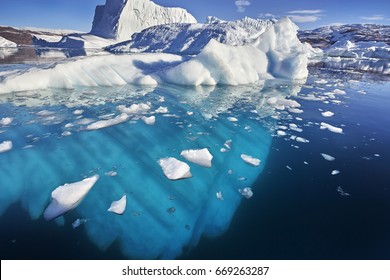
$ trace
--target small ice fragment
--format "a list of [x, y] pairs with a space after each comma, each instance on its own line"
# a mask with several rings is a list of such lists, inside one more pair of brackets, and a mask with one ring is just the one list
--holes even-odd
[[192, 116], [194, 113], [192, 111], [188, 111], [187, 114], [188, 116]]
[[252, 166], [256, 167], [260, 165], [261, 161], [260, 159], [254, 158], [251, 156], [245, 154], [241, 154], [241, 157], [244, 162]]
[[217, 199], [221, 200], [225, 200], [224, 199], [222, 195], [222, 192], [220, 191], [216, 193], [216, 195]]
[[98, 121], [91, 124], [86, 127], [87, 130], [95, 130], [104, 128], [112, 126], [125, 122], [129, 119], [129, 116], [127, 114], [123, 113], [122, 114], [116, 117], [111, 119]]
[[291, 171], [294, 170], [289, 166], [287, 166], [285, 167]]
[[144, 116], [143, 115], [142, 119], [145, 124], [150, 125], [154, 125], [156, 121], [156, 120], [155, 116], [146, 117]]
[[225, 141], [224, 145], [227, 149], [231, 149], [232, 147], [232, 140], [228, 140], [226, 141]]
[[277, 133], [278, 136], [286, 136], [286, 132], [282, 130], [278, 130]]
[[220, 152], [225, 153], [228, 151], [226, 148], [222, 148], [221, 147]]
[[308, 162], [304, 161], [304, 164], [306, 165], [310, 164]]
[[165, 102], [165, 97], [163, 96], [159, 96], [158, 101], [158, 102], [162, 103]]
[[72, 114], [76, 115], [80, 115], [84, 113], [84, 110], [76, 110], [72, 112], [74, 113]]
[[155, 113], [160, 114], [165, 114], [169, 113], [169, 111], [167, 107], [164, 107], [160, 106], [159, 108], [155, 110]]
[[337, 190], [341, 196], [350, 196], [350, 194], [345, 192], [344, 191], [340, 185], [337, 189]]
[[338, 170], [334, 170], [330, 173], [333, 175], [336, 175], [340, 173], [340, 171]]
[[375, 157], [380, 157], [380, 155], [378, 154], [374, 154]]
[[297, 114], [300, 114], [304, 112], [303, 110], [295, 108], [289, 108], [289, 110], [288, 108], [289, 112]]
[[117, 172], [112, 170], [107, 172], [106, 171], [105, 175], [111, 177], [117, 176]]
[[342, 95], [346, 93], [344, 90], [336, 89], [332, 91], [336, 94], [338, 94]]
[[192, 175], [190, 171], [190, 167], [187, 163], [180, 161], [175, 158], [171, 157], [167, 157], [169, 158], [163, 158], [158, 161], [159, 164], [162, 168], [164, 174], [168, 179], [172, 180], [176, 180], [188, 178], [192, 177]]
[[46, 220], [50, 220], [60, 216], [69, 211], [77, 207], [88, 193], [97, 181], [99, 179], [99, 175], [95, 175], [78, 182], [67, 184], [62, 185], [56, 188], [51, 194], [52, 200], [48, 207], [45, 210], [43, 216]]
[[233, 122], [238, 122], [238, 119], [234, 117], [228, 117], [228, 119], [227, 117], [228, 121]]
[[289, 123], [289, 128], [292, 130], [299, 132], [301, 132], [304, 130], [300, 128], [296, 125], [297, 124], [292, 123], [290, 125]]
[[327, 112], [323, 112], [321, 113], [323, 117], [331, 117], [335, 114], [334, 113], [330, 111], [325, 111]]
[[6, 117], [1, 119], [0, 120], [0, 125], [3, 126], [7, 126], [12, 123], [13, 119], [14, 118]]
[[205, 149], [190, 150], [186, 150], [182, 151], [180, 155], [184, 157], [187, 160], [194, 163], [204, 167], [211, 167], [212, 165], [212, 159], [213, 157], [207, 148], [203, 148]]
[[309, 143], [310, 141], [302, 137], [296, 137], [295, 141], [296, 140], [298, 142], [305, 143]]
[[69, 131], [64, 131], [62, 134], [62, 136], [66, 136], [64, 137], [69, 136], [72, 134], [70, 131]]
[[79, 218], [75, 220], [72, 224], [72, 228], [74, 229], [87, 222], [87, 219], [79, 219]]
[[250, 187], [246, 187], [242, 189], [240, 189], [238, 190], [241, 195], [248, 199], [252, 197], [253, 195], [252, 189]]
[[12, 141], [2, 141], [4, 142], [0, 143], [0, 153], [3, 153], [11, 150], [13, 146], [13, 145]]
[[341, 134], [343, 133], [343, 129], [341, 128], [336, 127], [326, 123], [322, 122], [321, 123], [320, 129], [327, 129], [332, 132]]
[[124, 194], [121, 199], [117, 201], [113, 201], [111, 204], [111, 205], [107, 211], [115, 213], [119, 215], [122, 215], [124, 213], [126, 206], [126, 194]]
[[335, 159], [335, 158], [327, 154], [323, 153], [321, 153], [321, 155], [325, 160], [330, 161], [334, 161]]

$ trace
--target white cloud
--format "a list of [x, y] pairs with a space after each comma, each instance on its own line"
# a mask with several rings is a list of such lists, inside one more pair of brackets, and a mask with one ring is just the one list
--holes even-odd
[[293, 10], [295, 11], [290, 11], [286, 13], [293, 14], [299, 14], [301, 15], [306, 14], [304, 15], [313, 14], [319, 14], [323, 12], [322, 10]]
[[320, 18], [319, 16], [307, 15], [292, 15], [288, 17], [295, 22], [300, 23], [315, 22], [319, 20]]
[[370, 21], [381, 21], [386, 19], [385, 16], [381, 15], [374, 15], [370, 16], [361, 16], [360, 19]]
[[235, 3], [238, 12], [243, 13], [245, 10], [247, 6], [251, 5], [251, 2], [248, 0], [236, 0]]

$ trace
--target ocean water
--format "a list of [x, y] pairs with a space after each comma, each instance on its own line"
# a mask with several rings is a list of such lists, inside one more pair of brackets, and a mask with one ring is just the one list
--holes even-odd
[[[80, 88], [70, 91], [57, 89], [0, 96], [0, 118], [13, 118], [10, 124], [0, 126], [0, 143], [9, 139], [13, 144], [12, 150], [0, 154], [0, 255], [2, 259], [150, 259], [158, 258], [205, 259], [388, 259], [390, 254], [390, 226], [388, 219], [390, 212], [389, 173], [390, 113], [390, 82], [387, 77], [347, 72], [332, 72], [325, 69], [311, 69], [308, 80], [294, 83], [281, 80], [268, 81], [254, 85], [238, 87], [219, 86], [198, 88], [163, 85], [154, 88], [130, 86], [114, 88]], [[41, 215], [50, 202], [50, 194], [57, 186], [78, 181], [97, 173], [101, 178], [78, 207], [54, 221], [45, 221]], [[189, 162], [193, 178], [173, 182], [166, 178], [157, 162], [163, 157], [173, 157], [185, 161], [180, 155], [181, 150], [205, 148], [209, 149], [214, 158], [212, 168], [205, 168]], [[89, 130], [87, 125], [100, 120], [111, 120], [120, 114], [118, 105], [148, 104], [150, 109], [132, 114], [126, 122], [97, 130]], [[120, 198], [123, 194], [127, 194], [128, 202], [124, 216], [106, 212], [111, 202]], [[243, 153], [262, 160], [259, 167], [251, 166], [240, 159]], [[246, 200], [238, 191], [251, 186], [254, 196]], [[343, 129], [341, 134], [321, 128], [321, 122]], [[144, 124], [142, 116], [153, 116], [157, 119], [154, 125]], [[79, 217], [87, 222], [74, 229], [71, 224]], [[335, 157], [333, 161], [325, 160], [321, 153]], [[334, 113], [330, 118], [320, 114], [328, 111]], [[223, 200], [215, 195], [220, 192]]]

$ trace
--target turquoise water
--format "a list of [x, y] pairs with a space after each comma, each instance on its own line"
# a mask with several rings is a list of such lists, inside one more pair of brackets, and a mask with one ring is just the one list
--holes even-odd
[[[387, 148], [390, 138], [388, 109], [390, 104], [389, 83], [382, 77], [312, 70], [309, 78], [304, 85], [278, 80], [242, 87], [180, 87], [165, 85], [154, 88], [128, 86], [117, 88], [82, 88], [71, 91], [55, 90], [13, 94], [1, 96], [0, 118], [12, 117], [12, 124], [0, 127], [0, 141], [12, 140], [13, 149], [0, 155], [0, 215], [2, 258], [55, 259], [119, 259], [123, 258], [150, 259], [158, 258], [211, 259], [296, 259], [389, 258], [390, 244], [388, 173], [390, 155]], [[50, 202], [50, 193], [60, 185], [79, 181], [94, 174], [100, 175], [100, 179], [78, 207], [55, 221], [45, 221], [41, 215]], [[185, 161], [180, 155], [181, 150], [207, 147], [214, 157], [212, 169], [189, 163], [193, 178], [171, 182], [166, 178], [157, 162], [160, 158], [173, 157]], [[87, 123], [119, 116], [118, 105], [128, 105], [146, 103], [151, 107], [144, 116], [156, 116], [156, 124], [149, 126], [140, 119], [142, 114], [132, 115], [129, 121], [99, 130], [86, 131]], [[125, 192], [128, 198], [126, 212], [121, 216], [106, 211], [112, 202], [120, 198]], [[247, 154], [262, 160], [259, 167], [250, 166], [241, 159], [241, 154]], [[322, 121], [343, 129], [342, 135], [319, 127]], [[255, 194], [251, 199], [243, 198], [238, 190], [250, 186]], [[74, 230], [71, 224], [78, 218], [87, 220]], [[335, 161], [325, 161], [321, 152], [335, 157]], [[155, 112], [160, 106], [168, 108], [166, 113]], [[334, 112], [332, 117], [321, 116], [324, 111]], [[290, 107], [292, 101], [298, 102], [301, 107]], [[217, 198], [216, 192], [221, 192], [223, 200]], [[332, 176], [334, 169], [341, 173]], [[308, 140], [302, 143], [297, 137]], [[285, 131], [285, 136], [276, 131]]]

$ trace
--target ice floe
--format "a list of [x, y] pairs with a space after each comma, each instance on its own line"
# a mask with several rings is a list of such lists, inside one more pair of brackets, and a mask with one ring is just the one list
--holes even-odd
[[98, 174], [78, 182], [67, 184], [62, 185], [56, 188], [51, 194], [52, 200], [48, 207], [44, 210], [43, 216], [46, 220], [50, 220], [62, 215], [71, 210], [77, 207], [88, 193], [97, 181], [99, 178]]
[[333, 170], [331, 173], [331, 175], [336, 175], [340, 173], [340, 171], [338, 170]]
[[148, 125], [154, 125], [156, 121], [156, 120], [155, 116], [151, 116], [149, 117], [143, 116], [142, 119], [143, 122]]
[[3, 153], [9, 151], [13, 148], [13, 144], [12, 141], [7, 140], [0, 143], [0, 153]]
[[250, 187], [246, 187], [242, 189], [240, 189], [238, 190], [240, 194], [244, 197], [248, 199], [252, 197], [253, 196], [253, 192], [251, 188]]
[[180, 161], [175, 158], [171, 157], [167, 157], [169, 158], [163, 158], [158, 161], [158, 162], [162, 169], [164, 174], [168, 179], [172, 180], [176, 180], [189, 178], [193, 177], [190, 171], [190, 167], [187, 163]]
[[117, 201], [113, 201], [110, 206], [108, 210], [107, 211], [115, 213], [119, 215], [122, 215], [124, 212], [126, 208], [126, 204], [127, 200], [126, 195], [127, 194], [123, 195], [121, 199]]
[[115, 117], [111, 119], [98, 121], [90, 124], [86, 127], [86, 130], [95, 130], [104, 128], [120, 124], [129, 120], [129, 115], [125, 114], [127, 113], [122, 113], [122, 114]]
[[13, 121], [13, 118], [7, 117], [0, 119], [0, 125], [2, 126], [6, 126], [10, 125]]
[[329, 155], [324, 153], [321, 153], [321, 155], [325, 160], [330, 161], [334, 161], [335, 159], [335, 157]]
[[323, 122], [321, 122], [320, 127], [320, 129], [326, 129], [332, 132], [341, 134], [343, 133], [343, 129]]
[[325, 111], [327, 112], [323, 112], [321, 113], [323, 117], [331, 117], [335, 114], [334, 113], [330, 111]]
[[241, 154], [241, 159], [246, 163], [252, 166], [256, 167], [260, 165], [261, 164], [261, 160], [245, 154]]
[[182, 151], [180, 155], [184, 157], [187, 160], [194, 163], [204, 167], [209, 167], [209, 169], [212, 165], [212, 159], [213, 157], [207, 148], [203, 148], [203, 149], [190, 150], [186, 150]]

